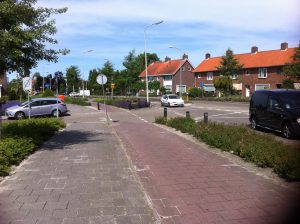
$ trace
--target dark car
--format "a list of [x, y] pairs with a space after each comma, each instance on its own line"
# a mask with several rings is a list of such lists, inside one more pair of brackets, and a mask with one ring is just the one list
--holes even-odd
[[288, 138], [292, 138], [300, 136], [300, 90], [288, 90], [279, 89], [275, 90], [259, 90], [254, 92], [251, 98], [249, 112], [249, 119], [251, 123], [251, 128], [256, 129], [260, 127], [273, 130], [282, 133], [284, 137]]

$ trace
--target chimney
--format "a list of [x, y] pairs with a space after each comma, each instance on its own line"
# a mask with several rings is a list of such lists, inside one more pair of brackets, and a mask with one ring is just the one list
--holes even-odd
[[251, 53], [254, 54], [256, 54], [258, 51], [258, 47], [254, 46], [251, 48]]
[[167, 62], [171, 60], [171, 58], [167, 56], [165, 58], [165, 62]]
[[208, 59], [212, 56], [208, 53], [205, 54], [205, 59]]
[[287, 50], [288, 46], [288, 43], [287, 42], [283, 42], [282, 44], [281, 42], [281, 50], [283, 51]]
[[182, 57], [183, 61], [185, 59], [188, 59], [188, 55], [184, 53]]

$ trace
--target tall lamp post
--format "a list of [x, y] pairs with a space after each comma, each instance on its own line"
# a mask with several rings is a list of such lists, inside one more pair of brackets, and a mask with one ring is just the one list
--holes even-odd
[[[181, 60], [180, 67], [180, 82], [179, 93], [181, 98], [182, 96], [182, 88], [181, 90], [182, 86], [182, 68], [183, 62], [182, 61], [184, 60]], [[174, 46], [169, 46], [169, 48], [171, 48], [175, 49], [179, 51], [183, 54], [182, 50]]]
[[149, 105], [149, 100], [148, 85], [148, 73], [147, 66], [148, 68], [147, 61], [147, 42], [146, 44], [147, 40], [147, 32], [146, 34], [147, 29], [155, 25], [158, 25], [164, 22], [162, 21], [158, 21], [160, 22], [157, 22], [147, 26], [146, 27], [144, 30], [144, 35], [145, 49], [145, 53], [144, 51], [145, 57], [145, 64], [146, 80], [146, 91], [147, 105]]

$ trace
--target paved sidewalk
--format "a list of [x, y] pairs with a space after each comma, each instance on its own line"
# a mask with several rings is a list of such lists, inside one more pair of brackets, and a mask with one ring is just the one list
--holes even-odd
[[39, 150], [20, 165], [13, 174], [0, 184], [0, 224], [13, 224], [17, 223], [40, 224], [92, 224], [97, 223], [101, 224], [120, 223], [128, 224], [133, 223], [155, 223], [153, 211], [149, 206], [140, 183], [131, 166], [125, 153], [112, 128], [107, 125], [106, 117], [104, 111], [97, 111], [93, 108], [68, 105], [71, 116], [63, 117], [67, 123], [66, 129], [56, 135]]
[[299, 184], [288, 187], [281, 186], [268, 179], [261, 177], [224, 157], [211, 152], [204, 147], [178, 135], [171, 131], [157, 126], [144, 120], [136, 114], [135, 110], [125, 112], [124, 110], [110, 108], [109, 114], [113, 121], [113, 126], [123, 143], [133, 163], [137, 168], [138, 174], [160, 217], [162, 223], [183, 224], [206, 224], [210, 223], [231, 224], [259, 224], [264, 223], [276, 224], [295, 223], [295, 216], [299, 211]]

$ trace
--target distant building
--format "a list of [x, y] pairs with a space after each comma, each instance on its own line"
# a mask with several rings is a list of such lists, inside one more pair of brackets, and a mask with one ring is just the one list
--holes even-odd
[[[250, 53], [240, 54], [236, 54], [235, 57], [243, 67], [239, 74], [233, 74], [232, 78], [234, 83], [233, 85], [235, 89], [241, 91], [242, 95], [249, 97], [251, 92], [261, 89], [269, 88], [274, 89], [282, 87], [283, 80], [287, 78], [283, 73], [283, 68], [285, 64], [291, 62], [296, 48], [288, 48], [288, 43], [281, 43], [281, 48], [277, 50], [261, 51], [260, 53], [257, 46], [253, 46]], [[201, 84], [205, 91], [215, 91], [213, 80], [219, 78], [219, 73], [217, 69], [221, 62], [222, 56], [214, 57], [207, 53], [204, 60], [197, 66], [193, 72], [195, 73], [195, 86], [200, 87]]]
[[[148, 82], [154, 81], [156, 80], [160, 82], [160, 86], [166, 88], [168, 92], [176, 93], [181, 91], [183, 92], [187, 92], [188, 88], [194, 86], [194, 74], [193, 72], [194, 68], [188, 59], [188, 55], [184, 54], [182, 58], [177, 60], [172, 60], [168, 57], [166, 57], [164, 62], [155, 62], [149, 65], [147, 69], [148, 77]], [[146, 80], [146, 69], [139, 76], [143, 82]], [[181, 86], [180, 83], [180, 68], [181, 70]]]

